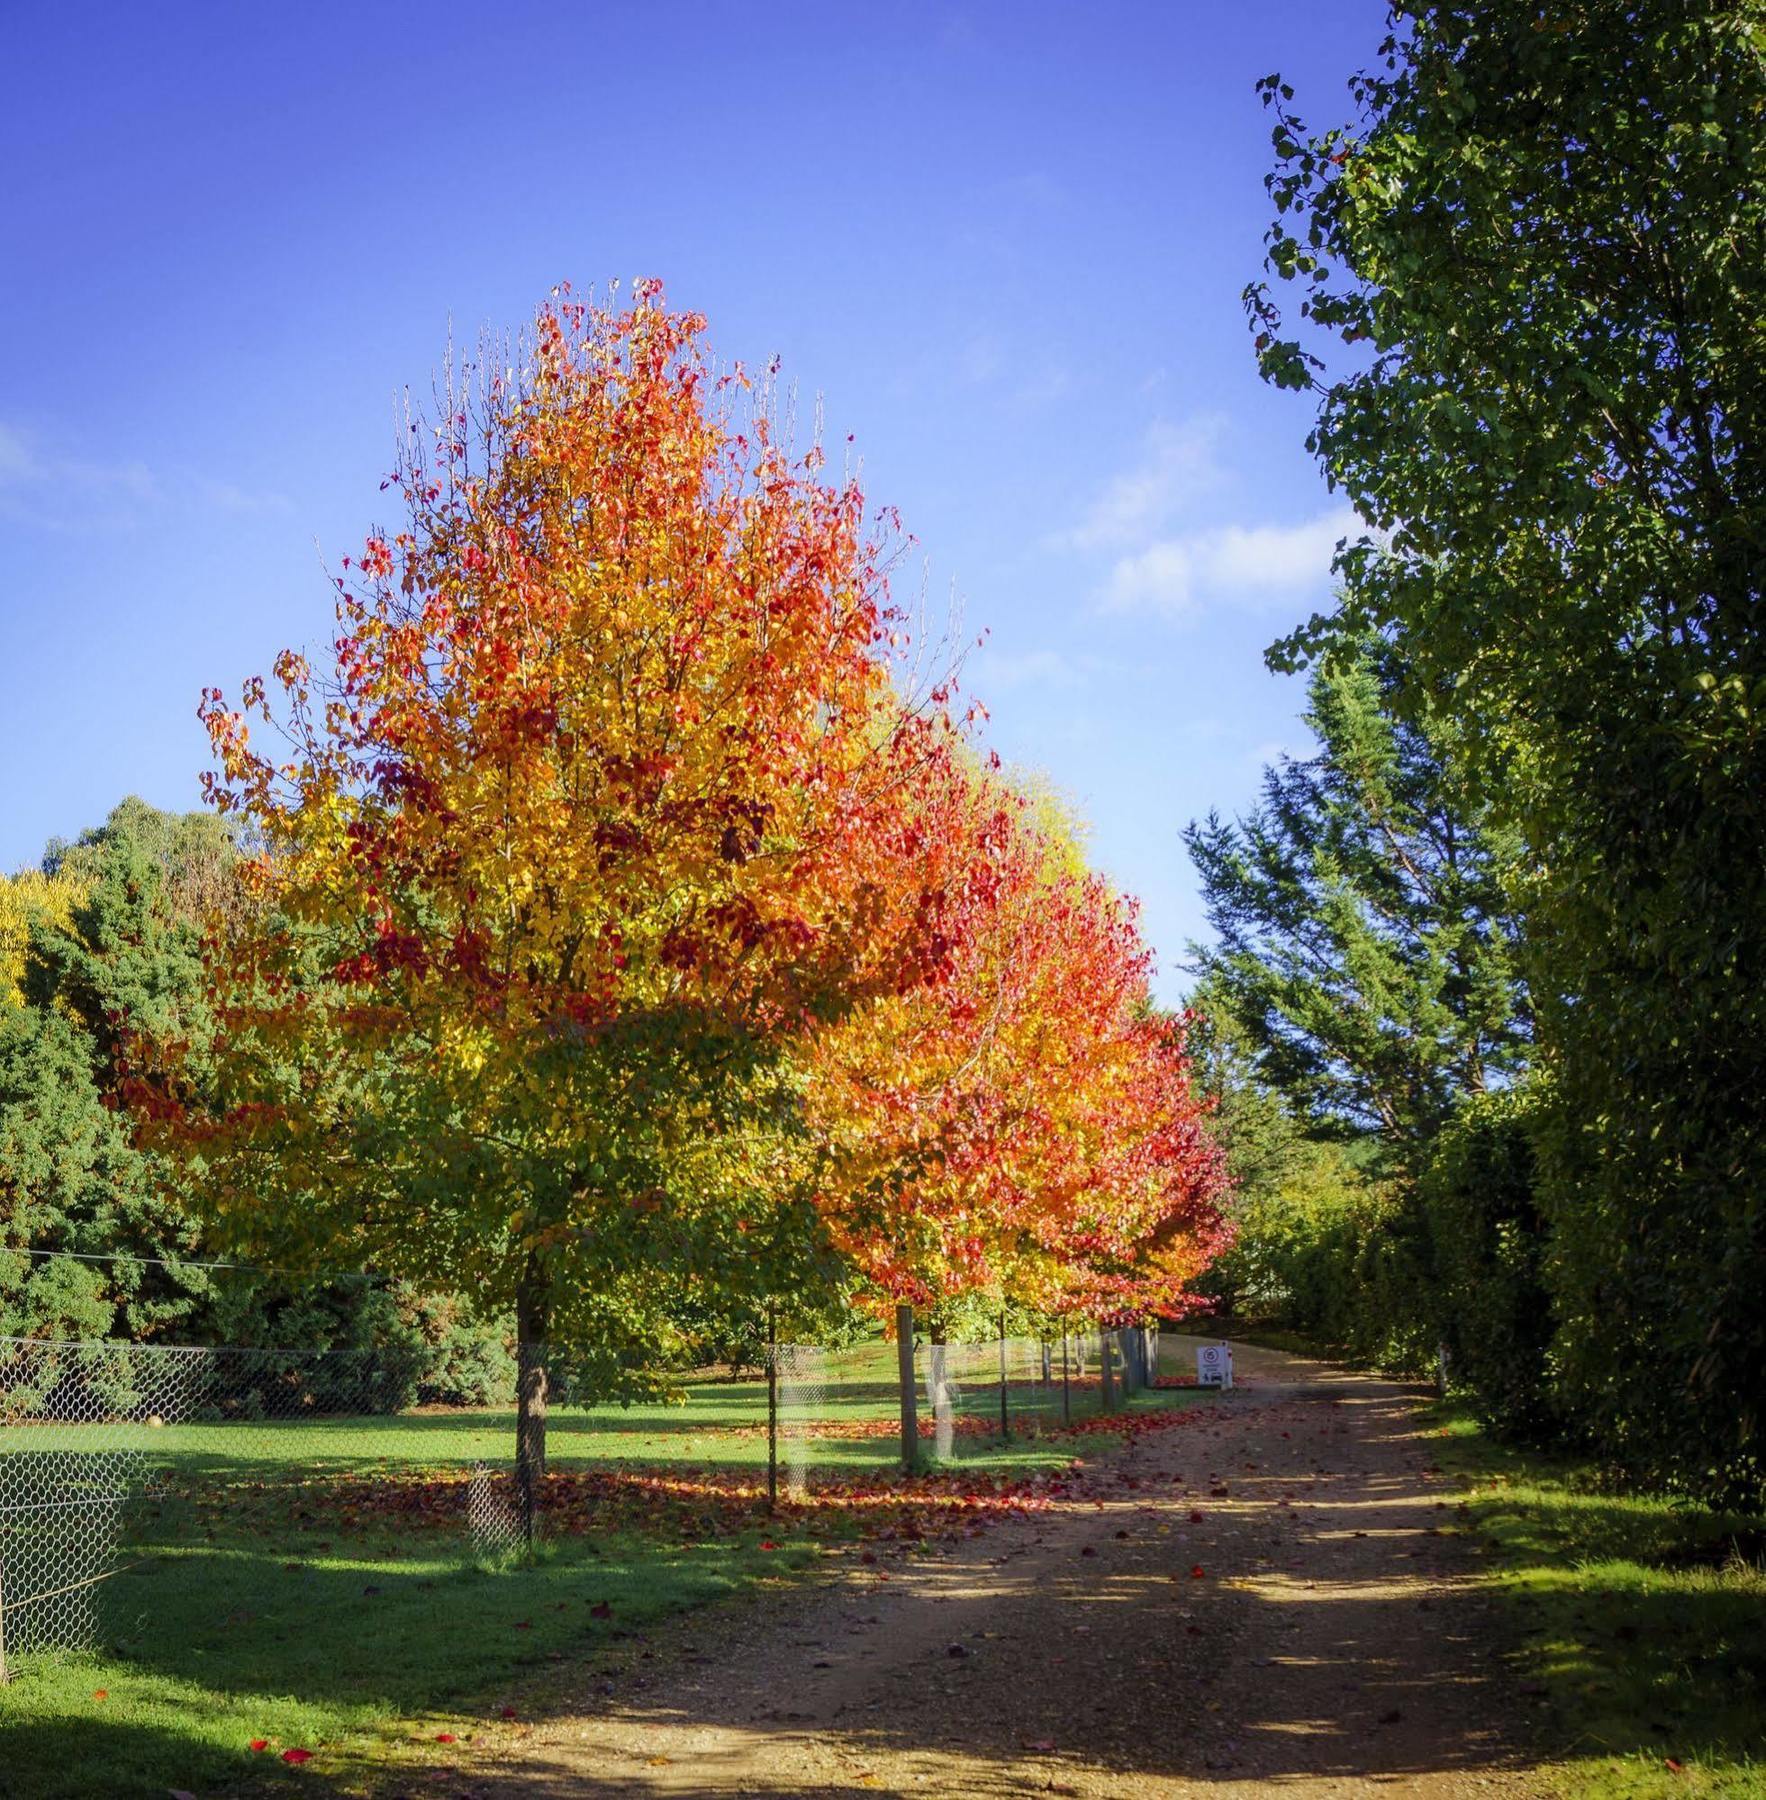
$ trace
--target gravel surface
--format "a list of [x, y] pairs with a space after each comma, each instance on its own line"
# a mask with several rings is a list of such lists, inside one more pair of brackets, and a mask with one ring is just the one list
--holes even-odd
[[1173, 1428], [1146, 1432], [1119, 1454], [1095, 1457], [1076, 1493], [1047, 1513], [997, 1526], [944, 1554], [851, 1567], [831, 1588], [734, 1617], [707, 1635], [688, 1624], [616, 1679], [585, 1670], [580, 1701], [555, 1717], [499, 1735], [451, 1792], [497, 1800], [630, 1796], [1189, 1796], [1229, 1789], [1303, 1796], [1545, 1794], [1551, 1790], [1522, 1748], [1484, 1602], [1470, 1586], [1477, 1548], [1455, 1532], [1459, 1504], [1418, 1432], [1413, 1391], [1248, 1347], [1236, 1352], [1241, 1387]]

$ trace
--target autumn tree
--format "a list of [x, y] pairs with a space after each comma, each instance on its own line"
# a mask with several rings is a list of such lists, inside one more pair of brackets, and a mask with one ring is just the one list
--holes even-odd
[[291, 652], [234, 707], [212, 690], [202, 707], [220, 765], [209, 790], [222, 814], [247, 822], [262, 851], [245, 867], [250, 910], [212, 953], [221, 1029], [207, 1059], [160, 1054], [159, 1102], [234, 1240], [292, 1258], [377, 1268], [513, 1309], [521, 1351], [522, 1466], [543, 1467], [544, 1345], [619, 1346], [639, 1339], [668, 1280], [755, 1280], [769, 1244], [789, 1267], [803, 1252], [789, 1231], [761, 1229], [798, 1104], [785, 1046], [865, 995], [911, 987], [944, 951], [922, 922], [937, 915], [936, 855], [910, 839], [901, 799], [936, 742], [937, 696], [905, 700], [894, 678], [886, 561], [854, 482], [822, 482], [819, 453], [788, 455], [744, 372], [714, 373], [698, 316], [670, 312], [648, 282], [626, 310], [595, 309], [565, 295], [542, 310], [522, 357], [454, 380], [442, 416], [413, 429], [393, 480], [404, 514], [337, 577], [338, 637], [322, 668]]
[[811, 1080], [811, 1112], [830, 1149], [824, 1196], [835, 1238], [883, 1295], [935, 1311], [975, 1293], [1046, 1313], [1123, 1317], [1179, 1307], [1219, 1235], [1220, 1163], [1190, 1082], [1180, 1022], [1158, 1016], [1147, 998], [1148, 961], [1127, 906], [1085, 869], [1061, 823], [987, 770], [951, 762], [919, 793], [927, 827], [955, 849], [946, 891], [953, 949], [938, 982], [876, 998], [820, 1037]]

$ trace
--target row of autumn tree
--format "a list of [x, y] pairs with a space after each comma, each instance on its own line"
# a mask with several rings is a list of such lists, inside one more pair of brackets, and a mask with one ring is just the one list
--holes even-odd
[[1310, 667], [1315, 756], [1273, 771], [1252, 817], [1191, 829], [1218, 941], [1203, 953], [1198, 1007], [1215, 1015], [1207, 1060], [1240, 1188], [1240, 1240], [1218, 1273], [1228, 1297], [1402, 1366], [1432, 1363], [1437, 1342], [1488, 1416], [1520, 1435], [1575, 1442], [1633, 1478], [1754, 1506], [1766, 1488], [1766, 1207], [1766, 593], [1766, 5], [1597, 4], [1551, 18], [1519, 0], [1397, 5], [1375, 70], [1354, 82], [1355, 126], [1310, 132], [1278, 77], [1265, 85], [1276, 120], [1269, 271], [1298, 301], [1284, 316], [1269, 288], [1246, 295], [1265, 377], [1316, 406], [1309, 448], [1373, 529], [1338, 555], [1339, 603], [1270, 653], [1278, 668]]
[[[795, 1334], [838, 1297], [945, 1322], [968, 1303], [1111, 1321], [1181, 1311], [1222, 1236], [1223, 1166], [1192, 1085], [1183, 1022], [1155, 1009], [1131, 907], [1086, 869], [1061, 813], [973, 749], [947, 678], [920, 676], [859, 491], [775, 442], [765, 401], [741, 370], [713, 371], [697, 317], [672, 313], [647, 283], [623, 311], [590, 308], [565, 295], [543, 310], [520, 368], [458, 372], [445, 415], [412, 434], [394, 477], [404, 516], [337, 576], [338, 635], [321, 669], [290, 652], [235, 705], [210, 690], [202, 706], [219, 767], [207, 780], [216, 826], [237, 849], [205, 914], [188, 1003], [98, 1010], [92, 1021], [125, 1130], [183, 1181], [208, 1246], [284, 1271], [367, 1270], [411, 1293], [467, 1296], [478, 1315], [513, 1318], [518, 1351], [550, 1343], [616, 1367], [743, 1315]], [[27, 988], [49, 1014], [52, 947], [92, 928], [90, 897], [34, 929]], [[524, 1357], [523, 1406], [538, 1410], [541, 1359]]]

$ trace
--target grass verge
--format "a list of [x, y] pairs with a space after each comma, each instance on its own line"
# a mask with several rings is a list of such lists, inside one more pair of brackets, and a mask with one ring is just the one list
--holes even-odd
[[1462, 1406], [1448, 1402], [1434, 1409], [1442, 1464], [1469, 1484], [1470, 1525], [1485, 1547], [1488, 1583], [1500, 1594], [1511, 1633], [1514, 1686], [1523, 1705], [1535, 1711], [1542, 1748], [1553, 1760], [1553, 1782], [1568, 1800], [1645, 1800], [1690, 1794], [1766, 1800], [1766, 1521], [1703, 1511], [1667, 1497], [1610, 1491], [1580, 1462], [1496, 1444]]

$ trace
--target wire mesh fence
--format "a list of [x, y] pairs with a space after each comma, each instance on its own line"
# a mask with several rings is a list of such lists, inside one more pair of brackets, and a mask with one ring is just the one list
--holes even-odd
[[[295, 1579], [371, 1540], [374, 1558], [421, 1561], [428, 1581], [496, 1566], [548, 1531], [592, 1535], [607, 1508], [708, 1504], [754, 1512], [886, 1476], [902, 1462], [900, 1382], [894, 1345], [774, 1345], [759, 1371], [676, 1371], [668, 1398], [637, 1405], [591, 1405], [567, 1356], [545, 1358], [549, 1406], [542, 1461], [520, 1455], [515, 1406], [444, 1406], [425, 1397], [418, 1354], [395, 1347], [317, 1352], [0, 1339], [0, 1673], [24, 1655], [100, 1644], [167, 1589], [140, 1585], [116, 1602], [132, 1569], [225, 1575], [244, 1611], [258, 1588]], [[1003, 1337], [984, 1343], [915, 1343], [920, 1468], [998, 1457], [1008, 1440], [1060, 1436], [1151, 1380], [1158, 1352], [1149, 1333], [1090, 1333], [1062, 1338]]]

